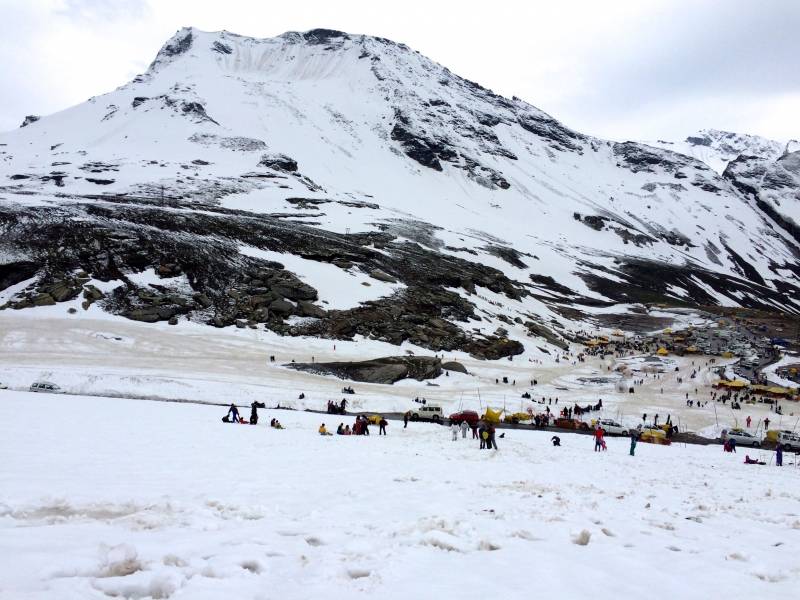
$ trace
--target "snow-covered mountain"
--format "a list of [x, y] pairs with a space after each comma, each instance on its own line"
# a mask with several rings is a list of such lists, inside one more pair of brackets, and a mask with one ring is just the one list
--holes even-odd
[[703, 129], [681, 141], [669, 141], [661, 140], [646, 142], [646, 144], [680, 153], [697, 159], [707, 164], [718, 173], [722, 174], [729, 163], [740, 156], [753, 156], [769, 160], [776, 160], [785, 154], [800, 150], [800, 142], [792, 140], [782, 142], [755, 135], [743, 134], [713, 129]]
[[[219, 326], [263, 324], [280, 333], [341, 337], [360, 335], [440, 349], [460, 348], [490, 359], [516, 353], [534, 336], [557, 343], [568, 330], [592, 322], [613, 322], [608, 313], [627, 313], [635, 302], [739, 305], [800, 312], [800, 244], [788, 210], [764, 211], [763, 178], [747, 170], [745, 187], [733, 170], [724, 176], [692, 156], [633, 142], [616, 143], [580, 134], [522, 100], [501, 97], [400, 44], [384, 39], [320, 29], [263, 40], [185, 27], [164, 45], [147, 71], [123, 87], [0, 136], [0, 251], [0, 284], [7, 307], [23, 308], [82, 295], [108, 310], [146, 322], [187, 317]], [[780, 206], [797, 201], [797, 180], [781, 179]], [[777, 151], [758, 159], [769, 171]], [[795, 154], [779, 159], [792, 172]]]

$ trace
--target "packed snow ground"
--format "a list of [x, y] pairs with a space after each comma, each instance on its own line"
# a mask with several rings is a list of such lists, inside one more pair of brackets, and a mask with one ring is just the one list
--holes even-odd
[[[495, 451], [481, 451], [471, 439], [451, 441], [449, 430], [435, 425], [390, 423], [386, 437], [320, 437], [316, 432], [321, 416], [289, 411], [262, 411], [259, 426], [223, 424], [219, 407], [104, 398], [72, 397], [0, 391], [0, 528], [0, 599], [168, 598], [172, 599], [358, 597], [403, 598], [586, 598], [602, 593], [630, 597], [651, 593], [674, 598], [795, 598], [800, 578], [800, 468], [743, 465], [743, 454], [724, 455], [718, 447], [638, 445], [636, 457], [628, 457], [628, 440], [611, 439], [607, 453], [593, 453], [589, 437], [563, 435], [561, 448], [552, 448], [547, 432], [510, 431]], [[277, 432], [266, 425], [274, 415], [287, 429]]]
[[[183, 400], [249, 405], [255, 399], [271, 406], [322, 409], [328, 400], [340, 400], [343, 380], [295, 371], [283, 365], [292, 362], [357, 360], [405, 354], [432, 355], [430, 351], [405, 343], [402, 347], [361, 338], [351, 342], [309, 338], [282, 337], [265, 330], [228, 328], [220, 329], [183, 321], [176, 326], [140, 323], [106, 314], [97, 307], [68, 316], [62, 305], [25, 310], [0, 312], [0, 382], [16, 390], [27, 390], [35, 380], [53, 381], [69, 394]], [[795, 402], [783, 401], [784, 415], [777, 416], [764, 404], [744, 405], [740, 412], [710, 401], [704, 408], [687, 407], [685, 398], [708, 402], [716, 376], [710, 370], [726, 361], [710, 364], [708, 357], [668, 357], [662, 360], [663, 374], [646, 373], [642, 357], [624, 359], [631, 371], [628, 379], [613, 371], [617, 360], [591, 358], [576, 365], [574, 357], [556, 362], [556, 354], [546, 354], [528, 339], [525, 353], [511, 360], [480, 361], [458, 352], [438, 355], [460, 361], [470, 370], [468, 375], [452, 372], [429, 383], [405, 379], [392, 386], [354, 382], [355, 395], [347, 397], [350, 411], [403, 412], [413, 407], [417, 397], [442, 405], [446, 415], [461, 408], [479, 411], [488, 406], [516, 411], [545, 411], [540, 398], [559, 399], [559, 403], [547, 405], [554, 411], [566, 405], [595, 403], [603, 399], [603, 416], [617, 419], [627, 426], [642, 423], [642, 414], [659, 415], [662, 423], [669, 414], [680, 430], [713, 431], [730, 426], [744, 426], [745, 417], [752, 416], [754, 429], [767, 416], [775, 427], [796, 429], [800, 410]], [[635, 379], [643, 379], [633, 395], [626, 392]], [[532, 400], [521, 399], [523, 392], [530, 392]], [[690, 379], [692, 368], [698, 368], [696, 379]], [[575, 346], [570, 352], [577, 354], [581, 347]]]

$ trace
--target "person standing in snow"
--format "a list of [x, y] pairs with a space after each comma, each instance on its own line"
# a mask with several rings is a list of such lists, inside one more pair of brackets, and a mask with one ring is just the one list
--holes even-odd
[[258, 423], [258, 415], [257, 410], [258, 406], [258, 402], [255, 401], [251, 403], [251, 407], [250, 424], [255, 425]]
[[636, 446], [638, 442], [638, 430], [632, 430], [630, 434], [630, 445], [629, 456], [635, 456], [635, 452]]
[[746, 427], [749, 429], [751, 427], [751, 423], [752, 421], [750, 416], [748, 415], [746, 419]]
[[239, 412], [237, 407], [232, 403], [229, 408], [229, 410], [226, 416], [229, 418], [231, 422], [239, 422]]
[[769, 418], [765, 418], [764, 421], [764, 427], [765, 431], [768, 431], [769, 429], [769, 425], [770, 421]]
[[467, 432], [469, 428], [469, 423], [468, 425], [467, 421], [462, 421], [460, 426], [462, 434], [462, 438], [466, 440], [467, 434]]
[[403, 416], [404, 425], [404, 429], [407, 428], [408, 423], [410, 414], [410, 411], [406, 411]]
[[496, 430], [493, 424], [490, 423], [487, 429], [488, 436], [487, 441], [487, 449], [493, 449], [498, 450], [496, 442]]
[[452, 441], [457, 441], [458, 437], [459, 427], [456, 423], [453, 423], [450, 428], [451, 429], [452, 437]]
[[386, 427], [388, 423], [384, 417], [381, 417], [380, 421], [379, 422], [379, 435], [387, 435], [386, 432]]
[[779, 443], [776, 448], [776, 466], [782, 466], [783, 450], [782, 444]]
[[596, 452], [602, 450], [603, 440], [603, 432], [602, 428], [598, 425], [595, 430], [594, 434], [595, 440], [595, 447], [594, 449]]

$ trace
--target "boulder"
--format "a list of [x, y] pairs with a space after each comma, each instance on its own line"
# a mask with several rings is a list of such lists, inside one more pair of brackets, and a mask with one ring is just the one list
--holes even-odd
[[326, 312], [321, 308], [308, 301], [298, 301], [298, 308], [302, 316], [320, 318], [325, 316]]
[[128, 311], [123, 315], [132, 320], [151, 323], [167, 320], [176, 315], [176, 309], [168, 306], [149, 306], [133, 309]]
[[316, 300], [318, 296], [316, 290], [310, 286], [297, 280], [282, 279], [271, 284], [271, 290], [282, 297], [292, 300]]
[[298, 370], [325, 375], [332, 375], [345, 379], [361, 382], [391, 384], [402, 379], [409, 378], [420, 380], [435, 378], [442, 374], [442, 365], [440, 359], [431, 357], [401, 356], [403, 357], [388, 357], [356, 362], [300, 363], [291, 363], [285, 366]]
[[296, 172], [298, 168], [297, 162], [290, 157], [283, 154], [279, 154], [268, 154], [262, 155], [261, 159], [257, 165], [290, 172]]
[[54, 298], [48, 293], [40, 293], [32, 298], [32, 302], [33, 306], [43, 306], [54, 305], [56, 302]]
[[208, 308], [212, 306], [212, 302], [206, 294], [202, 293], [197, 293], [199, 294], [194, 294], [193, 298], [196, 303], [203, 308]]
[[509, 340], [505, 338], [486, 338], [473, 341], [468, 347], [470, 354], [475, 358], [487, 360], [495, 360], [506, 357], [520, 354], [524, 352], [524, 346], [519, 342], [515, 340]]
[[396, 283], [397, 279], [390, 275], [378, 269], [375, 269], [369, 272], [369, 276], [380, 281], [391, 283]]
[[449, 361], [442, 363], [442, 369], [449, 371], [458, 372], [465, 374], [469, 374], [466, 368], [463, 364], [455, 361]]
[[80, 294], [81, 288], [73, 282], [69, 280], [55, 282], [47, 287], [43, 290], [50, 295], [57, 302], [63, 302], [74, 298]]
[[284, 299], [280, 298], [270, 303], [269, 307], [269, 311], [275, 314], [280, 315], [288, 315], [293, 312], [295, 307], [291, 303]]

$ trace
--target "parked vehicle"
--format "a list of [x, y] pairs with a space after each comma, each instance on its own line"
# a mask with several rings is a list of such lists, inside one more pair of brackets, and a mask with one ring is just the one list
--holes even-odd
[[759, 438], [749, 432], [739, 429], [733, 429], [723, 433], [722, 440], [725, 441], [728, 439], [734, 439], [738, 446], [750, 446], [756, 448], [761, 446], [761, 442]]
[[782, 445], [784, 449], [792, 451], [800, 451], [800, 435], [791, 431], [785, 430], [778, 431], [778, 442]]
[[629, 429], [617, 422], [611, 419], [600, 419], [599, 423], [603, 430], [608, 434], [625, 436], [629, 435]]
[[590, 430], [590, 426], [586, 423], [577, 419], [571, 419], [562, 417], [555, 419], [554, 424], [555, 427], [565, 429], [570, 429], [586, 431]]
[[0, 390], [4, 390], [8, 389], [8, 386], [5, 384], [1, 382], [0, 383]]
[[29, 391], [33, 392], [56, 393], [64, 393], [62, 389], [58, 385], [48, 382], [34, 382], [30, 387]]
[[531, 421], [531, 415], [525, 412], [515, 412], [517, 413], [506, 414], [503, 420], [507, 423], [517, 424], [521, 422]]
[[429, 420], [438, 423], [443, 420], [443, 412], [441, 406], [424, 405], [412, 409], [410, 417], [412, 421]]
[[477, 412], [469, 410], [465, 410], [450, 415], [449, 418], [450, 423], [460, 424], [461, 422], [466, 421], [470, 427], [476, 427], [480, 419], [480, 418]]

